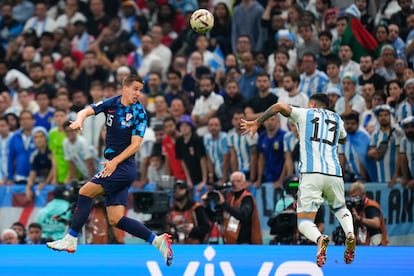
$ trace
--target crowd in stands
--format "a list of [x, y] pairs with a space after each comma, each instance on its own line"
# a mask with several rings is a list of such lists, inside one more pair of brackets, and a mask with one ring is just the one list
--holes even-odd
[[[257, 188], [264, 183], [273, 183], [275, 188], [280, 187], [285, 177], [298, 173], [298, 135], [296, 126], [278, 115], [266, 121], [259, 134], [252, 137], [241, 135], [240, 122], [241, 118], [254, 119], [277, 101], [306, 108], [309, 96], [317, 93], [326, 93], [330, 100], [330, 108], [341, 115], [348, 133], [347, 142], [340, 150], [340, 163], [346, 181], [380, 182], [390, 187], [399, 184], [414, 188], [414, 6], [409, 0], [343, 0], [244, 0], [240, 1], [220, 0], [124, 0], [9, 0], [0, 5], [0, 185], [26, 185], [26, 196], [30, 201], [37, 190], [48, 184], [68, 184], [74, 179], [88, 179], [100, 170], [103, 157], [105, 126], [111, 119], [103, 114], [86, 119], [82, 132], [78, 134], [69, 127], [77, 112], [86, 106], [120, 94], [122, 79], [129, 74], [137, 74], [146, 81], [140, 101], [147, 110], [149, 124], [137, 160], [137, 177], [132, 186], [144, 189], [160, 188], [171, 180], [184, 180], [194, 191], [196, 201], [214, 183], [226, 183], [232, 171], [242, 171], [250, 185]], [[349, 22], [356, 19], [370, 33], [378, 46], [376, 54], [360, 54], [354, 45], [343, 43], [342, 38], [351, 26]], [[198, 8], [207, 8], [215, 15], [215, 26], [205, 35], [194, 32], [188, 24], [191, 13]], [[320, 131], [319, 122], [314, 122], [315, 132]], [[331, 131], [339, 126], [332, 123]]]

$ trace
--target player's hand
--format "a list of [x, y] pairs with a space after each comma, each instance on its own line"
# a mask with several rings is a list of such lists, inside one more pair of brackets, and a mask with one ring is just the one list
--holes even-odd
[[78, 130], [83, 131], [82, 123], [80, 121], [76, 120], [75, 121], [71, 121], [71, 123], [69, 127], [74, 130]]
[[240, 124], [242, 131], [242, 135], [247, 135], [245, 134], [251, 133], [251, 138], [253, 138], [259, 127], [259, 124], [255, 121], [246, 121], [245, 119], [241, 119], [241, 123]]
[[109, 160], [111, 161], [102, 162], [102, 163], [104, 166], [104, 167], [101, 173], [101, 177], [103, 178], [111, 176], [117, 167], [117, 162], [113, 160]]

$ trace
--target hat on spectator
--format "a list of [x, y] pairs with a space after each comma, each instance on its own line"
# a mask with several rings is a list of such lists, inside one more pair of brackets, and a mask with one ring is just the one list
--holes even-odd
[[379, 112], [384, 111], [388, 111], [392, 116], [394, 112], [394, 109], [390, 106], [386, 104], [381, 105], [378, 106], [374, 109], [374, 113], [377, 117], [379, 113]]
[[122, 7], [131, 7], [135, 8], [135, 4], [134, 1], [129, 0], [127, 1], [122, 2], [121, 8]]
[[414, 116], [410, 116], [401, 121], [401, 123], [400, 123], [402, 128], [403, 128], [409, 124], [414, 124]]
[[285, 38], [289, 39], [293, 44], [295, 42], [295, 38], [294, 34], [289, 31], [290, 30], [284, 29], [280, 29], [282, 30], [278, 30], [278, 31], [275, 35], [275, 40], [279, 40], [281, 38]]
[[41, 132], [45, 135], [46, 139], [48, 139], [48, 132], [45, 128], [41, 126], [36, 126], [38, 127], [34, 127], [32, 131], [32, 135], [33, 137], [36, 133]]
[[86, 26], [86, 20], [84, 18], [80, 18], [76, 20], [73, 24], [75, 26], [79, 25], [83, 25]]
[[334, 94], [340, 97], [342, 96], [341, 93], [341, 92], [338, 87], [334, 86], [328, 86], [326, 92], [326, 94]]
[[177, 124], [178, 129], [180, 127], [182, 123], [185, 123], [191, 126], [194, 131], [195, 127], [195, 126], [193, 121], [191, 117], [192, 116], [186, 115], [182, 115]]
[[65, 34], [66, 31], [65, 28], [61, 27], [59, 27], [55, 29], [54, 32], [57, 33], [61, 34]]
[[409, 85], [414, 84], [414, 78], [410, 78], [405, 82], [404, 87], [405, 90]]
[[353, 75], [349, 73], [346, 73], [343, 77], [342, 81], [343, 80], [346, 79], [350, 79], [354, 84], [358, 84], [358, 82], [357, 78]]

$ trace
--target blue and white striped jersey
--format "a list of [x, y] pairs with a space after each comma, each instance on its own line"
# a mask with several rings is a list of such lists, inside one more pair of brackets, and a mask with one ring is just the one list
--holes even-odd
[[398, 107], [396, 117], [395, 115], [396, 119], [397, 122], [401, 122], [404, 118], [406, 118], [410, 116], [414, 116], [414, 105], [412, 105], [406, 100], [404, 100]]
[[250, 172], [251, 168], [251, 157], [250, 150], [252, 146], [257, 146], [258, 140], [258, 134], [256, 133], [252, 139], [250, 135], [244, 135], [242, 136], [233, 130], [229, 132], [227, 137], [228, 147], [233, 147], [237, 155], [238, 166], [238, 170], [245, 172]]
[[338, 156], [338, 140], [346, 137], [346, 133], [343, 122], [338, 114], [326, 109], [322, 109], [312, 108], [308, 109], [292, 107], [292, 111], [290, 118], [293, 122], [297, 124], [299, 134], [300, 148], [300, 173], [318, 173], [337, 176], [342, 176], [342, 172]]
[[204, 144], [208, 157], [212, 160], [216, 177], [220, 179], [223, 175], [222, 169], [223, 167], [223, 155], [228, 154], [229, 154], [229, 150], [227, 140], [227, 133], [223, 132], [219, 132], [219, 136], [217, 139], [213, 139], [212, 135], [209, 133], [203, 137]]
[[401, 141], [400, 148], [400, 153], [402, 153], [406, 155], [408, 166], [411, 176], [414, 176], [414, 141], [411, 141], [409, 140], [404, 136]]
[[[395, 171], [398, 155], [400, 140], [402, 136], [400, 129], [395, 129], [390, 140], [388, 144], [388, 148], [384, 156], [381, 160], [377, 160], [376, 163], [378, 182], [387, 182], [391, 181]], [[378, 128], [371, 136], [370, 146], [378, 148], [381, 142], [387, 140], [388, 135]]]
[[300, 82], [298, 88], [299, 91], [306, 94], [309, 97], [314, 94], [323, 92], [326, 85], [329, 81], [329, 77], [323, 72], [318, 70], [316, 70], [314, 74], [311, 76], [306, 76], [303, 72], [300, 76]]

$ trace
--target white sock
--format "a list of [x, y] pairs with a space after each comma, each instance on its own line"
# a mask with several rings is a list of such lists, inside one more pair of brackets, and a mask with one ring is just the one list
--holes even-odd
[[354, 233], [354, 228], [352, 215], [350, 211], [345, 207], [344, 207], [335, 212], [335, 216], [338, 220], [340, 222], [341, 226], [345, 233], [346, 234], [351, 233], [349, 232]]
[[308, 239], [316, 243], [317, 243], [317, 238], [321, 236], [321, 234], [314, 222], [308, 219], [302, 219], [298, 221], [298, 228], [301, 233]]

